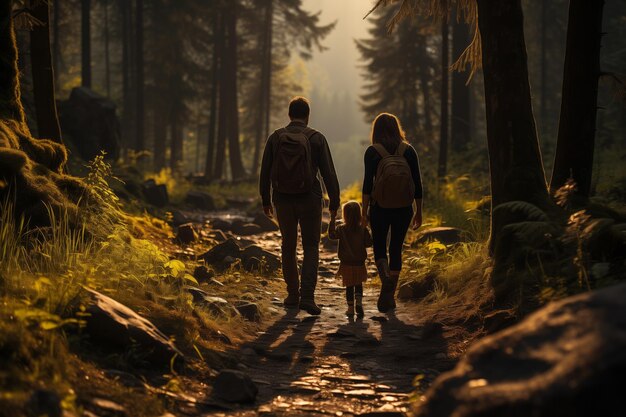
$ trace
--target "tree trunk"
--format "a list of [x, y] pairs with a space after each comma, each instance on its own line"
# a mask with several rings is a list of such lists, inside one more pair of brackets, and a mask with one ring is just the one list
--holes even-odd
[[31, 68], [33, 80], [33, 91], [38, 132], [38, 137], [52, 140], [58, 143], [62, 143], [61, 131], [58, 118], [55, 96], [54, 76], [50, 46], [49, 15], [49, 4], [45, 2], [31, 1], [31, 15], [43, 24], [33, 27], [30, 33]]
[[444, 18], [441, 29], [442, 42], [441, 57], [441, 76], [440, 115], [440, 139], [439, 148], [438, 171], [438, 178], [443, 179], [447, 173], [448, 134], [448, 127], [449, 119], [448, 115], [449, 95], [449, 22]]
[[181, 168], [181, 164], [183, 160], [183, 140], [182, 129], [176, 116], [173, 115], [170, 120], [170, 133], [171, 137], [170, 158], [170, 166], [173, 172], [177, 171]]
[[252, 173], [256, 175], [259, 171], [260, 152], [263, 142], [263, 137], [267, 131], [266, 124], [267, 120], [266, 115], [270, 113], [268, 106], [272, 103], [267, 100], [267, 95], [271, 92], [267, 85], [271, 77], [271, 36], [273, 17], [273, 4], [272, 0], [268, 0], [265, 13], [263, 37], [260, 43], [262, 45], [261, 62], [261, 82], [259, 88], [259, 103], [256, 124], [256, 133], [253, 160], [253, 166]]
[[[528, 77], [527, 58], [523, 27], [523, 16], [520, 0], [478, 0], [478, 20], [481, 38], [486, 110], [488, 148], [489, 152], [492, 200], [492, 207], [511, 201], [522, 201], [529, 202], [543, 208], [549, 207], [550, 203], [532, 108], [530, 87]], [[493, 254], [496, 240], [502, 229], [507, 223], [504, 213], [494, 212], [492, 216], [490, 248]]]
[[143, 14], [144, 4], [143, 0], [137, 0], [136, 4], [135, 25], [135, 35], [136, 47], [135, 60], [136, 86], [135, 129], [136, 139], [135, 144], [137, 151], [145, 150], [145, 131], [144, 126], [145, 120], [144, 89], [144, 21]]
[[219, 77], [218, 88], [219, 92], [217, 118], [218, 118], [215, 151], [213, 179], [222, 179], [224, 174], [224, 163], [226, 155], [226, 142], [228, 126], [227, 124], [228, 118], [227, 114], [229, 106], [228, 102], [230, 98], [226, 84], [229, 69], [225, 53], [228, 47], [226, 42], [225, 17], [222, 13], [220, 19], [220, 24], [222, 29], [220, 42]]
[[104, 10], [104, 43], [105, 77], [105, 86], [108, 98], [111, 98], [111, 91], [110, 68], [110, 44], [109, 13], [109, 0], [104, 0], [103, 6]]
[[540, 131], [542, 134], [546, 132], [547, 124], [547, 97], [548, 93], [547, 82], [547, 67], [548, 63], [547, 58], [547, 28], [548, 24], [547, 15], [548, 1], [541, 1], [541, 28], [540, 43], [541, 63], [540, 72], [541, 82], [540, 105]]
[[52, 33], [53, 37], [52, 44], [52, 60], [53, 68], [55, 79], [55, 85], [58, 85], [59, 80], [60, 66], [61, 61], [60, 40], [59, 38], [60, 34], [60, 24], [61, 0], [55, 0], [53, 4], [53, 20]]
[[205, 169], [205, 176], [208, 180], [214, 176], [215, 156], [216, 129], [218, 110], [218, 96], [220, 88], [220, 57], [222, 56], [224, 36], [223, 26], [218, 12], [216, 9], [213, 25], [213, 40], [212, 73], [210, 107], [210, 116], [208, 128], [208, 134], [207, 149]]
[[431, 97], [430, 82], [430, 76], [428, 72], [428, 61], [429, 57], [426, 49], [427, 45], [421, 45], [420, 51], [422, 64], [418, 68], [420, 83], [424, 106], [424, 111], [423, 115], [424, 119], [424, 129], [426, 133], [426, 136], [430, 136], [433, 132], [433, 121]]
[[81, 7], [81, 75], [82, 79], [81, 84], [84, 87], [91, 89], [92, 85], [91, 60], [90, 11], [91, 13], [91, 0], [82, 0]]
[[573, 179], [577, 186], [576, 195], [584, 199], [590, 196], [594, 152], [597, 108], [598, 82], [600, 74], [600, 56], [602, 29], [603, 0], [570, 0], [561, 109], [554, 167], [550, 188], [555, 191], [566, 183], [569, 178]]
[[131, 61], [131, 9], [129, 0], [119, 0], [119, 6], [121, 14], [121, 27], [122, 59], [122, 106], [123, 110], [122, 117], [122, 144], [126, 152], [131, 146], [135, 146], [128, 139], [133, 137], [132, 132], [132, 95], [131, 90], [132, 86]]
[[238, 69], [238, 38], [236, 29], [237, 23], [237, 11], [234, 6], [227, 15], [227, 26], [226, 24], [228, 45], [225, 57], [227, 61], [228, 71], [228, 75], [226, 89], [230, 98], [227, 102], [229, 106], [227, 110], [228, 120], [228, 144], [231, 173], [233, 179], [242, 179], [246, 174], [242, 160], [239, 138], [238, 95], [237, 81]]
[[23, 125], [26, 123], [25, 116], [20, 100], [20, 92], [17, 48], [12, 16], [12, 6], [13, 2], [8, 0], [2, 0], [0, 3], [0, 100], [0, 119], [14, 120]]
[[271, 126], [271, 111], [272, 96], [273, 58], [273, 27], [274, 5], [274, 0], [269, 0], [269, 21], [268, 30], [267, 49], [265, 57], [266, 61], [266, 69], [267, 71], [265, 75], [266, 78], [265, 83], [265, 101], [264, 105], [265, 113], [265, 132], [264, 137], [268, 138]]
[[153, 162], [155, 171], [158, 172], [166, 167], [166, 151], [167, 129], [167, 119], [163, 109], [161, 100], [155, 100], [153, 111], [154, 141], [154, 153]]
[[[469, 85], [466, 85], [467, 73], [455, 71], [452, 75], [452, 94], [451, 117], [451, 147], [456, 152], [460, 152], [467, 148], [470, 138], [470, 90]], [[470, 43], [469, 28], [466, 24], [455, 19], [453, 25], [453, 60], [458, 59]]]

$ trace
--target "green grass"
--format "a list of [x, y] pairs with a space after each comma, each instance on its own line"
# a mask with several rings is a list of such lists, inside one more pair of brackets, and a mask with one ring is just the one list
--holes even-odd
[[[84, 323], [85, 287], [97, 290], [128, 306], [156, 324], [164, 333], [174, 338], [178, 347], [191, 359], [197, 361], [193, 369], [206, 367], [205, 361], [223, 360], [215, 352], [227, 350], [221, 338], [223, 334], [235, 343], [253, 333], [255, 326], [237, 318], [225, 318], [193, 305], [191, 296], [183, 287], [188, 284], [199, 285], [189, 274], [195, 264], [173, 260], [169, 252], [171, 231], [165, 223], [146, 215], [128, 216], [108, 184], [111, 169], [101, 158], [97, 158], [90, 165], [86, 180], [92, 192], [84, 197], [79, 219], [74, 218], [66, 213], [49, 210], [51, 227], [31, 229], [24, 219], [16, 218], [10, 198], [0, 202], [0, 357], [0, 404], [10, 404], [11, 409], [19, 410], [30, 392], [36, 388], [52, 389], [63, 398], [66, 409], [76, 411], [78, 399], [97, 394], [115, 399], [135, 410], [132, 415], [158, 415], [163, 405], [146, 393], [133, 392], [112, 381], [104, 381], [100, 372], [89, 362], [90, 352], [83, 352], [79, 329]], [[221, 291], [204, 286], [207, 291], [231, 300], [240, 299], [250, 293], [254, 294], [258, 281], [257, 276], [233, 270], [218, 278], [228, 285]], [[118, 355], [114, 362], [122, 369], [127, 366], [124, 357]], [[83, 369], [89, 369], [89, 381], [81, 381]], [[263, 309], [269, 306], [262, 300], [258, 302]], [[138, 410], [137, 404], [145, 404], [145, 410]]]

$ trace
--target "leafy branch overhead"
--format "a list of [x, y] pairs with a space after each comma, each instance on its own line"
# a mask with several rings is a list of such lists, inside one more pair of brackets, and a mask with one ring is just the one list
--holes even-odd
[[480, 32], [478, 26], [478, 13], [476, 1], [472, 0], [378, 0], [370, 11], [365, 15], [364, 20], [377, 9], [392, 6], [400, 3], [396, 11], [388, 22], [388, 30], [390, 33], [394, 31], [399, 23], [405, 19], [411, 19], [418, 15], [429, 17], [435, 20], [449, 20], [453, 7], [456, 7], [456, 15], [459, 22], [463, 21], [468, 24], [472, 31], [473, 35], [470, 43], [459, 57], [455, 57], [455, 62], [451, 65], [450, 69], [460, 72], [465, 71], [466, 66], [470, 65], [470, 73], [468, 77], [468, 83], [475, 73], [481, 66], [481, 61], [482, 57]]

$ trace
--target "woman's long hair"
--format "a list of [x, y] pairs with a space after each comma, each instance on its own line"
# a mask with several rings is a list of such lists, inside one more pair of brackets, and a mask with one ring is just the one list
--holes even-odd
[[371, 144], [382, 144], [389, 153], [394, 154], [401, 142], [406, 141], [405, 133], [398, 118], [394, 115], [389, 113], [380, 113], [375, 119], [372, 125], [371, 140]]

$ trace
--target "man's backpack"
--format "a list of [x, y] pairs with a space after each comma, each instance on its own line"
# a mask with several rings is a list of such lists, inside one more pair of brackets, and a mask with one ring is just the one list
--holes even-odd
[[279, 193], [290, 194], [302, 194], [309, 193], [312, 189], [314, 178], [312, 166], [310, 138], [317, 132], [309, 127], [297, 132], [292, 132], [284, 128], [277, 131], [278, 137], [278, 141], [275, 148], [271, 174], [271, 180], [273, 189]]
[[390, 154], [381, 143], [372, 145], [382, 158], [378, 165], [372, 193], [372, 200], [379, 206], [383, 208], [398, 208], [411, 206], [414, 198], [415, 186], [410, 167], [404, 155], [408, 145], [402, 141], [394, 154]]

